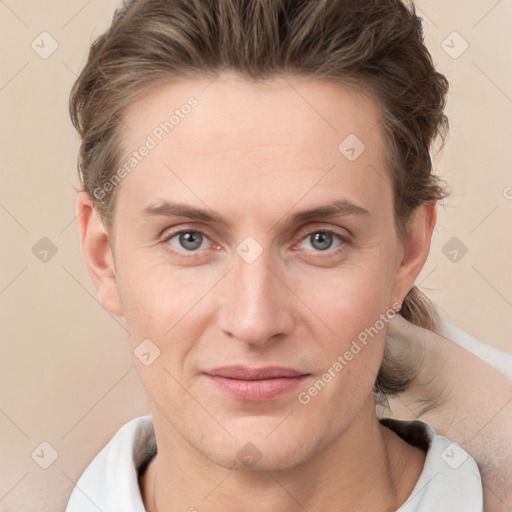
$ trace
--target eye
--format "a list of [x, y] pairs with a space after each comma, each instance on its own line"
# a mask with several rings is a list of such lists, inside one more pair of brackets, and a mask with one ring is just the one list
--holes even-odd
[[326, 251], [334, 247], [340, 246], [344, 239], [339, 235], [331, 231], [316, 231], [306, 236], [302, 241], [306, 246], [305, 248], [308, 250], [321, 251]]
[[167, 238], [166, 242], [167, 242], [174, 247], [180, 250], [184, 250], [190, 252], [196, 251], [199, 249], [203, 249], [207, 248], [210, 242], [208, 238], [202, 233], [198, 231], [181, 231]]

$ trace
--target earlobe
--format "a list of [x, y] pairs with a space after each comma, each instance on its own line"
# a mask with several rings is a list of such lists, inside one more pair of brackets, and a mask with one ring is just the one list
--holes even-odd
[[85, 192], [80, 192], [77, 197], [76, 208], [80, 238], [81, 249], [87, 268], [98, 293], [99, 300], [103, 307], [113, 314], [121, 316], [123, 315], [117, 284], [114, 261], [110, 245], [110, 238], [95, 208], [91, 197]]
[[400, 265], [396, 271], [393, 293], [393, 297], [396, 301], [401, 302], [413, 286], [416, 279], [423, 267], [429, 253], [433, 230], [435, 226], [437, 214], [435, 201], [429, 201], [431, 202], [420, 204], [412, 214], [406, 226], [407, 234], [407, 238], [403, 243], [403, 255]]

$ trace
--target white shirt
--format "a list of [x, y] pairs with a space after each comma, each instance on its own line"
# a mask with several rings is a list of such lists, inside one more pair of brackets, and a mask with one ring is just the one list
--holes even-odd
[[[135, 419], [124, 425], [89, 465], [77, 483], [65, 512], [145, 512], [138, 482], [138, 471], [146, 465], [156, 452], [156, 445], [152, 417], [144, 416]], [[482, 512], [483, 508], [482, 486], [478, 468], [475, 461], [463, 449], [441, 436], [436, 435], [431, 427], [420, 421], [405, 422], [387, 419], [382, 419], [381, 423], [392, 429], [409, 443], [426, 450], [426, 458], [423, 470], [407, 502], [396, 512]]]

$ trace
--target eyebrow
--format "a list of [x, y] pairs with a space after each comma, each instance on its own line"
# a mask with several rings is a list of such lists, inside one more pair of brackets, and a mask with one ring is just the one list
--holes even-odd
[[185, 204], [175, 203], [165, 201], [158, 204], [153, 204], [143, 209], [142, 213], [144, 217], [159, 216], [178, 216], [198, 220], [226, 225], [228, 224], [221, 216], [214, 214], [210, 211], [197, 208]]
[[315, 208], [296, 213], [291, 218], [292, 222], [295, 223], [303, 222], [317, 218], [327, 218], [337, 216], [360, 215], [365, 216], [369, 216], [370, 214], [369, 210], [347, 200], [337, 200], [329, 204]]
[[[142, 215], [146, 217], [161, 216], [177, 216], [191, 219], [220, 224], [228, 226], [228, 222], [221, 216], [207, 210], [189, 206], [189, 205], [166, 201], [153, 204], [148, 206], [142, 210]], [[366, 209], [345, 199], [341, 199], [325, 205], [295, 213], [291, 217], [291, 223], [298, 223], [320, 218], [324, 218], [354, 215], [370, 216], [370, 212]]]

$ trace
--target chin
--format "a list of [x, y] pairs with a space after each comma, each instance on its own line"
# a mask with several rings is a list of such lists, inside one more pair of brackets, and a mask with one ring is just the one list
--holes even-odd
[[[250, 426], [245, 421], [245, 429], [239, 420], [237, 429], [233, 428], [233, 425], [225, 424], [234, 439], [229, 440], [224, 437], [208, 447], [195, 447], [211, 462], [226, 469], [244, 471], [277, 471], [290, 469], [304, 462], [319, 452], [328, 443], [321, 442], [325, 437], [312, 432], [311, 425], [294, 425], [292, 429], [285, 427], [284, 422], [276, 428], [279, 423], [276, 419], [266, 417], [259, 421], [252, 418]], [[309, 432], [312, 434], [305, 437], [303, 432]]]
[[306, 461], [313, 454], [298, 441], [296, 446], [291, 446], [284, 449], [273, 445], [257, 446], [253, 443], [249, 441], [240, 448], [226, 456], [226, 453], [214, 453], [210, 454], [210, 461], [226, 469], [232, 470], [260, 472], [288, 470]]

